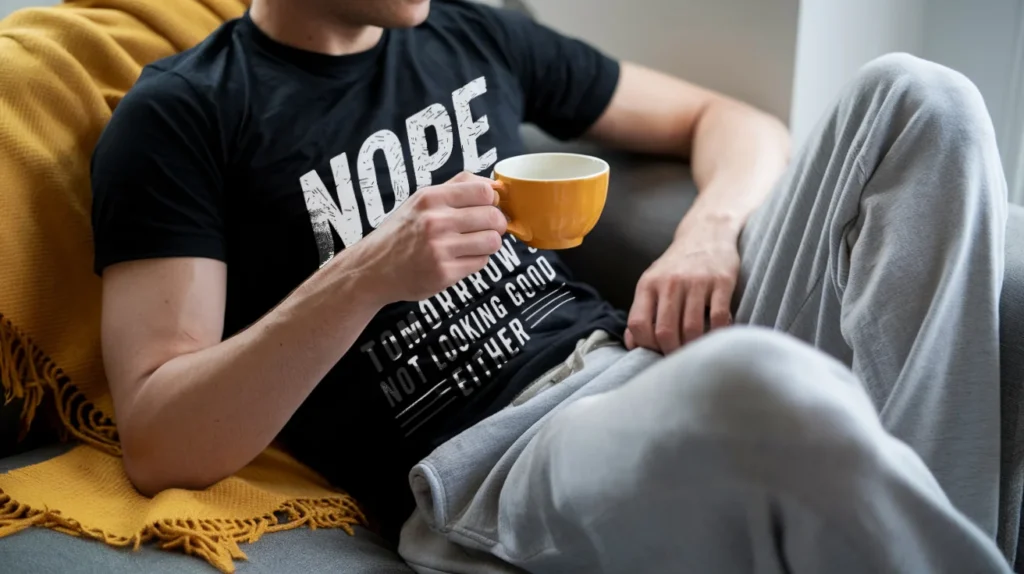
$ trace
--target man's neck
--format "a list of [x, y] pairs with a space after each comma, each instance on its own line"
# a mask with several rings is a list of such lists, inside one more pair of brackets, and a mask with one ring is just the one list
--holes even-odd
[[381, 27], [358, 25], [348, 25], [333, 16], [314, 9], [308, 2], [302, 2], [267, 0], [251, 0], [250, 16], [255, 25], [269, 37], [280, 43], [308, 51], [337, 56], [356, 53], [369, 50], [379, 42], [383, 31]]

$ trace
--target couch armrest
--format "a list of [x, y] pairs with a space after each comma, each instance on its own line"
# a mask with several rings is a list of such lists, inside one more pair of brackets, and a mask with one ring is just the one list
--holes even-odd
[[[147, 544], [134, 551], [117, 548], [84, 537], [72, 536], [51, 529], [35, 527], [15, 533], [0, 540], [3, 572], [102, 572], [106, 574], [216, 574], [216, 570], [203, 560], [177, 552], [160, 549], [157, 544]], [[248, 557], [247, 563], [240, 566], [239, 571], [251, 574], [297, 572], [343, 572], [347, 574], [414, 574], [386, 541], [360, 526], [356, 526], [354, 536], [339, 528], [299, 528], [265, 535], [256, 543], [240, 545]], [[53, 445], [0, 460], [0, 474], [49, 460], [68, 451], [73, 445]]]
[[1013, 205], [1010, 209], [1006, 240], [1006, 271], [1002, 293], [1001, 306], [1001, 342], [1003, 349], [1003, 365], [1004, 382], [1011, 373], [1019, 386], [1024, 386], [1024, 206]]
[[1004, 380], [1010, 368], [1019, 384], [1024, 385], [1024, 206], [1012, 205], [1010, 211], [1007, 228], [1006, 245], [1006, 273], [1004, 279], [1001, 304], [1001, 341], [1004, 351]]
[[609, 195], [605, 209], [597, 225], [580, 247], [558, 253], [577, 277], [595, 287], [614, 305], [622, 309], [628, 309], [632, 300], [636, 283], [642, 273], [667, 247], [681, 218], [696, 197], [696, 189], [687, 164], [676, 159], [652, 158], [610, 151], [588, 143], [577, 142], [565, 143], [554, 140], [535, 128], [527, 126], [522, 131], [528, 152], [558, 151], [596, 155], [607, 161], [611, 166]]
[[[1006, 270], [1002, 292], [1000, 313], [1001, 377], [1001, 459], [1000, 502], [1003, 507], [1013, 505], [1018, 508], [1024, 486], [1024, 206], [1011, 206], [1007, 228], [1006, 245]], [[1020, 565], [1024, 563], [1024, 528], [1021, 528], [1020, 514], [1014, 515], [1002, 516], [999, 528], [999, 544], [1001, 548], [1016, 548], [1016, 564], [1019, 572]]]

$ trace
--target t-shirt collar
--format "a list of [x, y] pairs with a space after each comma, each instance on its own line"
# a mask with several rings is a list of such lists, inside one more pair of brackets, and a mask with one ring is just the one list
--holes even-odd
[[280, 43], [266, 34], [252, 20], [247, 9], [241, 19], [239, 28], [258, 48], [276, 59], [318, 75], [343, 76], [355, 72], [361, 72], [364, 67], [375, 62], [388, 41], [389, 30], [385, 29], [379, 41], [370, 49], [356, 53], [337, 56], [310, 51]]

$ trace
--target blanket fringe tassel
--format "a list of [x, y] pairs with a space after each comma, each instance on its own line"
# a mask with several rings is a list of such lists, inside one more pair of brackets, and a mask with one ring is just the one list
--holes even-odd
[[[353, 526], [368, 524], [367, 519], [355, 501], [346, 495], [333, 498], [291, 500], [284, 503], [273, 513], [246, 520], [211, 519], [203, 520], [164, 520], [151, 524], [133, 538], [113, 536], [101, 531], [87, 529], [77, 522], [49, 509], [34, 509], [19, 503], [0, 490], [0, 539], [30, 527], [37, 526], [76, 536], [100, 541], [112, 546], [137, 548], [152, 541], [164, 550], [177, 550], [204, 559], [223, 573], [234, 573], [234, 561], [247, 559], [239, 544], [256, 542], [265, 534], [306, 526], [310, 528], [340, 528], [354, 536]], [[23, 399], [19, 441], [27, 435], [48, 391], [52, 391], [64, 432], [104, 452], [117, 456], [121, 455], [115, 423], [92, 405], [45, 353], [37, 347], [5, 317], [0, 313], [0, 384], [3, 390], [4, 404]]]
[[19, 442], [27, 435], [39, 409], [48, 393], [52, 391], [57, 413], [61, 421], [59, 431], [65, 440], [70, 435], [82, 442], [114, 456], [120, 456], [121, 452], [116, 426], [113, 420], [96, 408], [53, 361], [8, 319], [0, 313], [0, 384], [4, 392], [4, 405], [18, 399], [24, 399], [21, 416]]
[[3, 390], [3, 404], [7, 405], [16, 400], [23, 400], [18, 441], [23, 440], [28, 434], [37, 411], [41, 405], [48, 389], [56, 389], [60, 375], [59, 369], [12, 324], [7, 318], [0, 314], [0, 386]]
[[19, 399], [23, 400], [18, 441], [23, 440], [28, 434], [39, 410], [47, 396], [52, 396], [61, 423], [57, 429], [63, 441], [70, 436], [111, 455], [120, 456], [121, 451], [115, 422], [93, 406], [55, 363], [7, 318], [0, 314], [0, 386], [3, 390], [5, 405]]
[[248, 559], [238, 544], [256, 542], [265, 534], [302, 527], [315, 528], [339, 528], [354, 536], [353, 526], [365, 523], [365, 518], [359, 508], [347, 497], [316, 499], [299, 499], [285, 502], [273, 513], [256, 518], [241, 520], [214, 519], [196, 520], [166, 520], [151, 524], [135, 537], [127, 538], [110, 535], [102, 531], [85, 529], [76, 521], [65, 518], [56, 511], [33, 509], [15, 501], [0, 490], [0, 539], [33, 526], [44, 527], [74, 536], [100, 541], [111, 546], [136, 550], [151, 540], [164, 550], [177, 550], [203, 559], [225, 574], [235, 572], [234, 561]]

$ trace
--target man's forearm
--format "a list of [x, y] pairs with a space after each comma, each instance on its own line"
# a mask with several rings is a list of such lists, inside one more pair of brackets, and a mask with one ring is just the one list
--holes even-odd
[[244, 331], [216, 345], [172, 359], [155, 370], [142, 383], [129, 408], [122, 409], [132, 415], [126, 420], [119, 420], [126, 469], [139, 490], [149, 495], [170, 487], [203, 488], [240, 469], [266, 448], [317, 384], [352, 345], [384, 302], [373, 299], [377, 290], [366, 284], [365, 276], [344, 252], [295, 290], [282, 303]]
[[749, 216], [765, 199], [784, 170], [789, 158], [789, 135], [784, 125], [776, 119], [745, 105], [726, 100], [720, 100], [708, 106], [696, 124], [690, 158], [693, 173], [699, 192], [698, 198], [679, 226], [677, 237], [699, 227], [703, 234], [734, 242]]
[[779, 121], [751, 107], [685, 81], [627, 62], [621, 66], [619, 85], [608, 107], [588, 133], [592, 137], [633, 151], [672, 154], [688, 159], [700, 194], [677, 228], [674, 241], [640, 278], [630, 311], [625, 339], [627, 347], [643, 347], [669, 354], [704, 333], [706, 324], [718, 329], [731, 323], [730, 301], [737, 281], [740, 265], [737, 242], [742, 228], [753, 211], [763, 202], [788, 163], [789, 141], [787, 130]]

